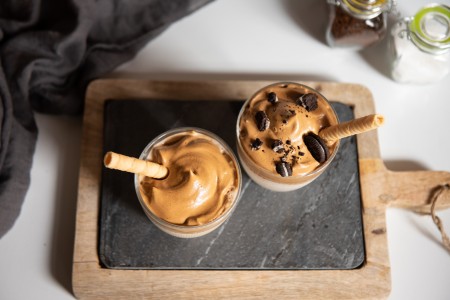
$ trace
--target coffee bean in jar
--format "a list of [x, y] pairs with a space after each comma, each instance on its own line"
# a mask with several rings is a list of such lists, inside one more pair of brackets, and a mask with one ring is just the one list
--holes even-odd
[[391, 7], [391, 0], [328, 0], [330, 12], [329, 13], [329, 22], [327, 27], [326, 36], [327, 43], [332, 47], [347, 47], [360, 49], [376, 43], [384, 38], [386, 34], [387, 24], [387, 14]]

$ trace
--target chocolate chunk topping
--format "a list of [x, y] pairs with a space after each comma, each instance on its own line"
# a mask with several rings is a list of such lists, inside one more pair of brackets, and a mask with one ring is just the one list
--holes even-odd
[[269, 119], [264, 111], [258, 111], [255, 116], [256, 124], [258, 128], [259, 131], [264, 131], [269, 128], [270, 124], [270, 120]]
[[281, 153], [284, 149], [283, 144], [281, 140], [274, 140], [271, 145], [272, 150], [278, 153]]
[[277, 162], [275, 166], [276, 166], [276, 170], [278, 174], [279, 174], [283, 177], [292, 176], [292, 169], [290, 164], [286, 162], [280, 161], [278, 162]]
[[278, 102], [278, 98], [275, 92], [270, 92], [268, 95], [268, 101], [273, 104], [277, 102]]
[[259, 150], [261, 147], [263, 143], [259, 138], [256, 138], [256, 139], [252, 141], [251, 145], [251, 149], [254, 150]]
[[296, 104], [305, 108], [308, 112], [316, 110], [318, 108], [317, 95], [313, 93], [310, 93], [302, 95], [296, 100]]
[[313, 157], [317, 162], [322, 163], [326, 161], [330, 155], [329, 150], [324, 141], [317, 135], [311, 132], [303, 137], [303, 140], [307, 148], [310, 152]]

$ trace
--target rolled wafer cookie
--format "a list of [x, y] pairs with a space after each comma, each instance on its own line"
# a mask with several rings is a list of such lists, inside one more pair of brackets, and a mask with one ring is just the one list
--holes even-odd
[[146, 176], [159, 179], [167, 176], [168, 172], [167, 168], [159, 164], [149, 161], [138, 159], [113, 152], [107, 152], [104, 157], [104, 166], [111, 169], [115, 169], [132, 173], [140, 174]]
[[333, 144], [338, 140], [349, 136], [361, 133], [375, 129], [382, 125], [384, 122], [384, 116], [377, 114], [370, 115], [342, 123], [323, 128], [319, 133], [319, 136], [329, 145]]

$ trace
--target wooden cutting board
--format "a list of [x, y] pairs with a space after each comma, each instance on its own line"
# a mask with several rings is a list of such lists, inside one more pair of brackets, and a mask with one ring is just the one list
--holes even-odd
[[[430, 171], [394, 172], [387, 170], [380, 156], [377, 131], [357, 135], [357, 142], [366, 261], [360, 268], [349, 270], [122, 270], [102, 268], [98, 255], [100, 196], [100, 186], [103, 152], [103, 122], [105, 101], [111, 99], [148, 99], [215, 100], [246, 99], [258, 89], [274, 81], [224, 81], [176, 82], [129, 79], [100, 79], [91, 83], [86, 93], [77, 209], [73, 273], [73, 289], [76, 297], [83, 299], [146, 298], [227, 298], [293, 298], [297, 299], [318, 298], [341, 299], [386, 298], [390, 291], [390, 270], [387, 243], [385, 213], [388, 206], [392, 206], [422, 211], [430, 211], [430, 197], [438, 185], [450, 182], [450, 173]], [[330, 100], [339, 101], [354, 108], [355, 118], [375, 113], [374, 102], [370, 91], [362, 85], [327, 82], [300, 82], [315, 88]], [[438, 208], [450, 208], [450, 193], [446, 193], [438, 204]]]

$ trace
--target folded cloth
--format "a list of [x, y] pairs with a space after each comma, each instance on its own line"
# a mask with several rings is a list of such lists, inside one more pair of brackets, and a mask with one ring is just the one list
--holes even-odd
[[34, 118], [34, 111], [56, 114], [78, 114], [82, 112], [85, 89], [89, 81], [106, 73], [131, 58], [149, 41], [165, 30], [170, 24], [205, 5], [213, 0], [139, 0], [135, 1], [107, 0], [90, 1], [78, 0], [0, 0], [0, 205], [0, 238], [13, 226], [19, 214], [30, 180], [30, 171], [38, 131]]

